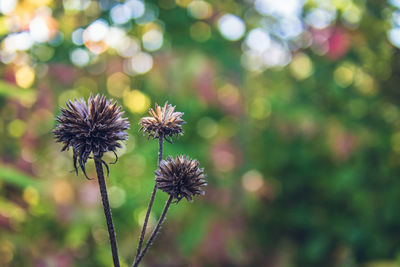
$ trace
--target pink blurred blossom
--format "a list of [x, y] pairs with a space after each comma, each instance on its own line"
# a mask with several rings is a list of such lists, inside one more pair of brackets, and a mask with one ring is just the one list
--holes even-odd
[[331, 34], [328, 40], [328, 51], [326, 55], [328, 58], [335, 61], [345, 56], [348, 51], [350, 47], [350, 42], [348, 33], [342, 28], [340, 27], [335, 27], [331, 33]]
[[211, 103], [215, 103], [217, 98], [216, 88], [213, 81], [214, 81], [216, 73], [215, 68], [212, 64], [208, 63], [202, 66], [200, 71], [197, 74], [194, 80], [194, 82], [197, 94], [200, 96], [203, 101], [209, 104]]
[[346, 54], [350, 48], [350, 37], [347, 31], [341, 27], [337, 26], [334, 26], [329, 28], [323, 29], [312, 29], [311, 32], [313, 40], [313, 48], [318, 54], [325, 55], [329, 59], [335, 61], [341, 58], [346, 55]]
[[49, 66], [49, 74], [55, 78], [56, 79], [63, 85], [72, 85], [75, 81], [78, 75], [77, 71], [74, 67], [62, 64], [53, 64]]
[[237, 168], [241, 165], [242, 161], [242, 152], [230, 142], [227, 140], [220, 140], [215, 142], [212, 146], [210, 151], [211, 155], [210, 156], [212, 160], [214, 166], [216, 170], [223, 172], [227, 172]]

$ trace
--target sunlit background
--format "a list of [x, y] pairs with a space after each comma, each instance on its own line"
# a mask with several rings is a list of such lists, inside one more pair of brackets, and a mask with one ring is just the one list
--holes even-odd
[[[74, 173], [71, 152], [60, 152], [61, 145], [55, 143], [51, 131], [55, 125], [54, 119], [67, 100], [102, 93], [118, 101], [132, 125], [126, 146], [118, 152], [120, 161], [111, 167], [108, 185], [121, 257], [124, 267], [132, 263], [151, 190], [157, 161], [157, 141], [141, 136], [137, 123], [156, 102], [162, 104], [167, 100], [185, 115], [184, 135], [165, 145], [165, 155], [187, 154], [199, 160], [207, 172], [209, 184], [204, 197], [197, 197], [193, 203], [182, 201], [171, 208], [161, 233], [143, 262], [143, 266], [346, 266], [391, 267], [400, 265], [400, 63], [400, 1], [369, 0], [220, 0], [214, 1], [192, 0], [124, 1], [102, 0], [0, 0], [0, 175], [0, 266], [111, 266], [112, 261], [97, 183]], [[151, 227], [155, 225], [167, 196], [159, 191], [150, 220]], [[96, 177], [92, 162], [88, 166], [88, 176]], [[106, 161], [113, 161], [113, 155], [105, 155]]]

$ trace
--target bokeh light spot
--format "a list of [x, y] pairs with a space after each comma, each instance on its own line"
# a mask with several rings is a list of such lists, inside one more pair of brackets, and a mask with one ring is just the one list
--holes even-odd
[[136, 54], [131, 58], [131, 69], [134, 74], [143, 74], [151, 70], [151, 69], [153, 65], [153, 59], [151, 55], [147, 53], [143, 52], [140, 52]]
[[102, 244], [106, 243], [108, 239], [108, 235], [107, 230], [100, 226], [93, 226], [92, 229], [92, 234], [93, 238], [98, 244]]
[[231, 106], [237, 104], [237, 103], [239, 100], [240, 96], [239, 89], [235, 86], [229, 83], [226, 84], [217, 90], [217, 94], [218, 100], [226, 106]]
[[390, 3], [395, 7], [400, 8], [400, 0], [389, 0]]
[[209, 117], [202, 117], [197, 123], [197, 130], [199, 135], [204, 138], [211, 138], [216, 135], [217, 131], [218, 133], [218, 127], [219, 129], [217, 122], [213, 119]]
[[40, 16], [38, 16], [30, 22], [29, 27], [30, 33], [32, 37], [33, 40], [37, 42], [44, 42], [50, 39], [50, 31], [48, 27], [44, 18]]
[[387, 103], [383, 103], [381, 107], [381, 112], [383, 117], [388, 123], [392, 123], [399, 119], [400, 116], [398, 108], [394, 104], [385, 102]]
[[89, 54], [86, 49], [80, 48], [75, 48], [70, 54], [70, 59], [74, 65], [81, 67], [86, 66], [89, 62], [90, 59]]
[[261, 189], [264, 183], [262, 174], [259, 172], [255, 170], [251, 170], [247, 172], [242, 176], [242, 185], [245, 190], [249, 192], [255, 192]]
[[136, 19], [142, 17], [145, 12], [145, 6], [143, 2], [144, 1], [134, 0], [128, 0], [125, 4], [131, 11], [131, 18]]
[[388, 37], [391, 43], [398, 48], [400, 48], [400, 28], [396, 27], [397, 28], [390, 29], [388, 32]]
[[91, 0], [63, 0], [63, 4], [65, 9], [71, 11], [78, 11], [87, 9], [91, 3]]
[[[28, 148], [23, 148], [21, 151], [21, 156], [23, 160], [27, 162], [32, 163], [36, 161], [36, 157], [35, 152]], [[51, 129], [50, 130], [51, 132]]]
[[145, 10], [143, 14], [144, 15], [142, 15], [136, 19], [136, 23], [140, 25], [145, 25], [156, 20], [159, 14], [159, 11], [158, 6], [152, 4], [148, 2], [147, 2], [145, 6]]
[[143, 113], [149, 109], [150, 105], [150, 100], [148, 96], [138, 90], [134, 90], [129, 92], [125, 91], [123, 98], [124, 104], [131, 112], [140, 114]]
[[276, 24], [273, 30], [275, 33], [283, 39], [289, 40], [298, 36], [303, 32], [303, 26], [302, 22], [299, 18], [293, 17], [288, 17]]
[[110, 27], [110, 28], [106, 37], [105, 41], [111, 48], [115, 49], [120, 56], [125, 57], [130, 57], [137, 53], [140, 49], [140, 45], [138, 41], [134, 38], [128, 37], [125, 32], [121, 29], [116, 27]]
[[126, 200], [126, 194], [125, 190], [121, 188], [116, 186], [112, 186], [109, 190], [110, 202], [110, 206], [113, 208], [118, 208], [124, 204]]
[[15, 8], [17, 4], [17, 0], [1, 0], [0, 3], [0, 12], [4, 14], [8, 14], [12, 12]]
[[195, 23], [190, 27], [190, 36], [196, 41], [200, 42], [204, 42], [210, 39], [211, 35], [211, 28], [208, 24], [204, 22], [199, 21]]
[[[143, 226], [146, 215], [147, 210], [144, 207], [143, 209], [139, 209], [135, 211], [133, 215], [134, 217], [134, 219], [139, 226]], [[156, 221], [155, 220], [154, 216], [151, 212], [150, 215], [148, 223], [148, 227], [150, 227], [154, 226]]]
[[32, 54], [36, 56], [36, 58], [42, 62], [46, 62], [52, 58], [54, 54], [54, 49], [51, 47], [44, 45], [37, 45], [32, 48]]
[[125, 74], [120, 72], [116, 72], [109, 76], [107, 80], [107, 89], [110, 94], [117, 97], [122, 97], [125, 90], [129, 90], [130, 84], [130, 78]]
[[0, 243], [0, 264], [4, 264], [7, 266], [12, 260], [14, 256], [14, 252], [15, 248], [13, 244], [9, 241], [5, 239], [2, 239]]
[[304, 1], [305, 0], [287, 0], [283, 1], [269, 0], [256, 0], [255, 3], [255, 7], [258, 12], [263, 15], [271, 15], [279, 17], [287, 17], [296, 16], [300, 15]]
[[8, 33], [8, 26], [7, 19], [4, 15], [3, 17], [0, 17], [0, 35], [4, 35]]
[[249, 71], [252, 71], [257, 72], [261, 71], [265, 68], [264, 63], [259, 52], [252, 50], [248, 50], [250, 51], [245, 51], [241, 57], [241, 63], [243, 67]]
[[187, 7], [192, 0], [176, 0], [176, 4], [181, 7]]
[[16, 82], [18, 86], [23, 88], [27, 88], [31, 87], [35, 79], [35, 73], [33, 69], [31, 67], [27, 66], [22, 66], [24, 67], [21, 67], [16, 71], [15, 76]]
[[207, 2], [200, 0], [195, 0], [191, 2], [190, 2], [187, 8], [188, 8], [188, 11], [191, 16], [197, 19], [205, 19], [209, 18], [212, 14], [212, 6]]
[[231, 41], [235, 41], [238, 40], [244, 35], [246, 27], [243, 21], [240, 17], [230, 14], [224, 14], [218, 21], [218, 25], [220, 32], [224, 38]]
[[313, 66], [312, 62], [308, 56], [306, 54], [302, 53], [298, 53], [293, 59], [290, 65], [290, 70], [292, 74], [296, 79], [301, 80], [308, 78], [313, 72]]
[[212, 146], [211, 152], [211, 156], [213, 163], [214, 166], [217, 171], [223, 172], [227, 172], [232, 171], [235, 167], [237, 163], [238, 158], [237, 160], [235, 153], [235, 148], [229, 143], [224, 141], [220, 141], [216, 143]]
[[52, 186], [52, 195], [56, 203], [60, 205], [66, 205], [72, 203], [75, 197], [75, 193], [73, 188], [71, 184], [65, 180], [57, 180]]
[[4, 48], [4, 50], [9, 52], [13, 52], [17, 50], [25, 51], [32, 47], [32, 46], [34, 42], [31, 36], [28, 32], [20, 32], [22, 33], [17, 33], [11, 34], [6, 37], [3, 42]]
[[353, 83], [354, 75], [354, 68], [353, 68], [348, 64], [343, 64], [334, 70], [334, 79], [336, 83], [340, 86], [344, 88], [349, 86]]
[[248, 34], [245, 42], [248, 47], [253, 50], [261, 52], [267, 50], [271, 42], [269, 34], [262, 29], [260, 28], [255, 28], [257, 29], [252, 29]]
[[25, 188], [23, 192], [23, 197], [24, 201], [30, 205], [31, 206], [36, 206], [39, 202], [39, 192], [34, 188], [30, 186], [29, 186]]
[[9, 135], [15, 138], [19, 138], [25, 133], [26, 127], [26, 123], [23, 121], [19, 119], [15, 119], [9, 123], [7, 128]]
[[377, 93], [377, 89], [376, 84], [372, 76], [358, 68], [356, 73], [355, 75], [354, 82], [355, 86], [359, 92], [365, 95], [371, 96], [376, 94]]
[[127, 5], [123, 4], [118, 4], [112, 8], [110, 12], [111, 20], [116, 24], [123, 24], [128, 22], [131, 18], [131, 11], [129, 7]]
[[317, 9], [312, 9], [307, 15], [305, 19], [306, 22], [311, 26], [317, 29], [323, 29], [329, 26], [336, 18], [336, 9], [332, 8], [333, 9], [327, 9], [315, 8]]
[[160, 49], [163, 43], [163, 35], [161, 31], [154, 29], [152, 29], [148, 31], [142, 36], [142, 40], [143, 46], [146, 50], [150, 51], [154, 51]]
[[270, 116], [271, 112], [271, 106], [268, 100], [262, 97], [256, 97], [251, 103], [249, 107], [249, 110], [251, 117], [261, 120], [261, 119], [265, 119]]
[[77, 46], [84, 44], [83, 39], [82, 34], [83, 36], [84, 29], [80, 28], [79, 28], [75, 30], [74, 30], [71, 37], [72, 37], [72, 42], [77, 45], [79, 45]]
[[265, 67], [282, 67], [287, 65], [291, 60], [291, 53], [288, 49], [288, 48], [283, 45], [285, 44], [275, 41], [271, 41], [271, 45], [270, 45], [269, 49], [262, 54], [262, 60]]
[[109, 31], [109, 27], [108, 23], [104, 20], [102, 19], [98, 19], [88, 26], [84, 31], [82, 36], [85, 46], [91, 51], [96, 54], [99, 54], [104, 52], [108, 47], [107, 43], [103, 40], [105, 40], [107, 36]]
[[351, 4], [346, 7], [341, 17], [345, 25], [350, 28], [355, 28], [358, 26], [361, 19], [362, 12], [358, 6], [354, 4]]

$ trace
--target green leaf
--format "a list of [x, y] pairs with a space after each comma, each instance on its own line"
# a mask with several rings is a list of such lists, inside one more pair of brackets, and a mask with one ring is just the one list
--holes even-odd
[[2, 166], [0, 164], [0, 181], [1, 181], [12, 184], [19, 187], [24, 188], [28, 186], [31, 186], [37, 189], [39, 186], [39, 182], [32, 177], [28, 175], [22, 173], [10, 167]]
[[22, 89], [17, 86], [14, 85], [3, 81], [0, 81], [0, 96], [9, 97], [20, 99], [28, 99], [35, 98], [35, 91], [31, 89]]

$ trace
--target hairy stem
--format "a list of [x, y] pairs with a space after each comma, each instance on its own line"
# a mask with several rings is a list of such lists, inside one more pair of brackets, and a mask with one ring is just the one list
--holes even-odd
[[165, 135], [161, 134], [159, 136], [159, 144], [158, 159], [158, 166], [159, 166], [162, 159], [163, 153], [163, 142], [164, 136]]
[[[153, 188], [153, 189], [146, 213], [145, 219], [143, 225], [140, 237], [135, 259], [139, 256], [142, 248], [147, 226], [151, 211], [154, 201], [157, 190], [157, 185], [155, 184]], [[163, 151], [163, 140], [164, 136], [161, 133], [158, 138], [159, 140], [158, 162], [158, 166], [159, 166], [162, 159]]]
[[120, 265], [119, 261], [117, 245], [115, 233], [113, 224], [111, 212], [108, 199], [106, 184], [105, 182], [101, 159], [99, 159], [95, 157], [94, 159], [100, 190], [104, 211], [105, 216], [109, 235], [110, 243], [112, 254], [113, 259], [114, 267], [119, 267]]
[[154, 240], [154, 239], [158, 232], [166, 216], [166, 214], [172, 202], [173, 197], [171, 196], [169, 196], [169, 197], [162, 212], [161, 216], [157, 224], [157, 225], [153, 231], [153, 232], [141, 254], [139, 255], [132, 266], [133, 267], [137, 267], [143, 258], [148, 249]]

